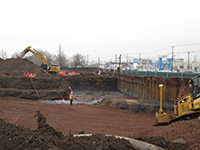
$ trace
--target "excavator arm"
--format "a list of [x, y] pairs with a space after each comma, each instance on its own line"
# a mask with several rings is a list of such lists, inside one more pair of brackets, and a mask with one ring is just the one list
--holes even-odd
[[24, 50], [22, 51], [19, 57], [19, 58], [23, 58], [26, 54], [26, 53], [30, 52], [33, 53], [33, 54], [41, 59], [44, 65], [48, 64], [47, 63], [45, 57], [40, 53], [36, 50], [34, 48], [32, 51], [31, 46], [30, 46], [28, 47]]
[[51, 74], [57, 74], [60, 70], [60, 66], [58, 65], [50, 65], [48, 68], [47, 63], [45, 57], [40, 53], [36, 50], [35, 49], [31, 49], [31, 46], [28, 47], [24, 50], [22, 51], [19, 57], [19, 58], [23, 58], [26, 54], [26, 53], [30, 52], [34, 54], [34, 55], [38, 57], [42, 60], [41, 69], [42, 67], [45, 71], [46, 70]]

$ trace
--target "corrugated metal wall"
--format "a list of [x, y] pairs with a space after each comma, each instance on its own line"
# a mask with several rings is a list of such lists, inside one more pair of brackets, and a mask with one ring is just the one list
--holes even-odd
[[117, 82], [118, 82], [117, 86], [118, 90], [129, 96], [137, 96], [141, 98], [141, 99], [150, 100], [159, 100], [160, 97], [159, 92], [159, 84], [163, 84], [163, 100], [166, 101], [170, 101], [174, 102], [178, 96], [179, 90], [181, 87], [181, 83], [185, 82], [184, 83], [184, 90], [183, 94], [185, 94], [189, 92], [189, 88], [188, 83], [189, 79], [173, 78], [152, 77], [141, 77], [137, 76], [127, 75], [116, 73], [105, 73], [109, 76], [111, 76], [118, 79]]

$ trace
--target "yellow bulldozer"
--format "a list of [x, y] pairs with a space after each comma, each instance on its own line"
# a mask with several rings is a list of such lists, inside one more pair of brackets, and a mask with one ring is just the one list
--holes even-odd
[[156, 112], [156, 121], [154, 125], [165, 125], [175, 121], [185, 119], [189, 119], [196, 118], [200, 116], [200, 75], [189, 80], [188, 85], [189, 90], [190, 92], [186, 94], [183, 95], [180, 99], [181, 100], [177, 100], [174, 106], [174, 112], [170, 113], [167, 113], [163, 111], [162, 104], [162, 89], [163, 85], [161, 84], [159, 85], [160, 89], [160, 107], [159, 112]]
[[42, 60], [41, 68], [43, 68], [43, 69], [48, 71], [48, 73], [53, 74], [57, 74], [60, 70], [60, 66], [58, 65], [53, 65], [47, 66], [47, 62], [45, 58], [41, 53], [34, 49], [31, 49], [31, 46], [28, 47], [24, 50], [23, 50], [19, 56], [19, 58], [23, 58], [28, 52], [34, 53], [33, 54], [38, 57]]

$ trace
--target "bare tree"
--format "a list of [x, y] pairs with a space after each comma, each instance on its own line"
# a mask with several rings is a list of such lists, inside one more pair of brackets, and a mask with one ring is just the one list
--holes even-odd
[[[37, 50], [37, 51], [44, 56], [48, 65], [49, 65], [53, 64], [55, 60], [54, 61], [55, 56], [47, 51], [41, 49]], [[39, 66], [42, 64], [42, 60], [38, 57], [31, 53], [27, 53], [24, 57], [25, 58]], [[18, 58], [21, 53], [19, 52], [14, 52], [16, 53], [12, 54], [12, 58]]]
[[76, 67], [80, 67], [84, 66], [86, 61], [85, 62], [85, 57], [82, 55], [78, 53], [77, 54], [72, 56], [72, 60], [71, 65], [76, 68]]
[[20, 52], [14, 52], [11, 57], [12, 58], [18, 58], [20, 56]]
[[50, 65], [54, 63], [56, 61], [54, 60], [55, 56], [47, 51], [41, 49], [37, 51], [42, 54], [46, 59], [48, 65]]
[[62, 49], [61, 43], [60, 45], [59, 43], [58, 52], [58, 53], [56, 57], [56, 61], [60, 66], [61, 67], [67, 67], [68, 65], [68, 61], [65, 54], [64, 53]]
[[0, 56], [2, 59], [6, 59], [7, 58], [7, 54], [5, 49], [4, 51], [3, 48], [0, 52]]

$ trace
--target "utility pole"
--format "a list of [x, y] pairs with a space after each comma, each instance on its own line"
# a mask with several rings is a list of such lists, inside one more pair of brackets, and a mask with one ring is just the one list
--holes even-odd
[[120, 53], [119, 60], [119, 68], [118, 72], [120, 73], [120, 69], [121, 61], [121, 55]]
[[87, 55], [87, 67], [89, 64], [88, 65], [89, 62], [89, 55]]
[[172, 47], [172, 54], [171, 67], [171, 71], [173, 71], [173, 63], [174, 59], [173, 61], [174, 57], [174, 46], [170, 46]]
[[126, 63], [128, 63], [128, 54], [126, 54]]
[[115, 54], [115, 64], [117, 61], [117, 54]]
[[188, 51], [188, 70], [190, 70], [190, 51]]
[[142, 68], [141, 65], [141, 53], [139, 53], [139, 68], [141, 69]]
[[98, 64], [100, 67], [100, 58], [98, 58]]

